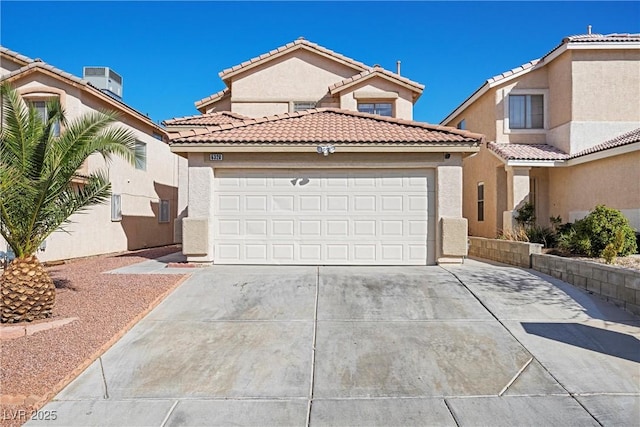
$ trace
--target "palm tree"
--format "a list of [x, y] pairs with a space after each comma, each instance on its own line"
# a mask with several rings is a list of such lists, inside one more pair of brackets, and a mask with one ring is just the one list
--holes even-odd
[[[6, 82], [0, 88], [2, 99], [2, 126], [0, 134], [0, 233], [17, 256], [1, 276], [0, 319], [1, 323], [37, 320], [51, 316], [55, 298], [55, 288], [51, 278], [35, 255], [42, 242], [53, 232], [64, 227], [70, 216], [91, 206], [105, 202], [110, 197], [110, 184], [106, 170], [99, 170], [81, 177], [83, 184], [73, 183], [74, 179], [79, 177], [78, 171], [90, 154], [99, 153], [108, 161], [112, 155], [118, 155], [133, 164], [135, 160], [135, 136], [129, 131], [114, 125], [116, 114], [111, 112], [92, 112], [67, 123], [63, 109], [58, 99], [47, 103], [47, 116], [43, 120], [36, 110], [25, 102]], [[62, 132], [53, 131], [61, 126]]]

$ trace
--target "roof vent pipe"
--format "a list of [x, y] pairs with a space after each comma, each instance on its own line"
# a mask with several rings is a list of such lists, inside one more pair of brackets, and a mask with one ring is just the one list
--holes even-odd
[[401, 62], [399, 59], [396, 64], [397, 66], [397, 74], [400, 75], [401, 73]]
[[592, 25], [588, 25], [587, 28], [587, 32], [590, 36], [592, 33]]

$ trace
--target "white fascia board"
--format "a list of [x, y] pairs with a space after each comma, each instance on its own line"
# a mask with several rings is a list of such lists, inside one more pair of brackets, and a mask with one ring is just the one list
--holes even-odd
[[[318, 145], [325, 145], [328, 143], [323, 143], [299, 145], [218, 145], [202, 143], [196, 144], [191, 143], [185, 144], [176, 143], [170, 146], [170, 151], [174, 153], [194, 153], [201, 152], [206, 153], [217, 152], [221, 153], [232, 152], [311, 152], [316, 153]], [[366, 145], [362, 146], [352, 145], [345, 146], [335, 145], [336, 153], [341, 152], [362, 152], [366, 153], [405, 152], [425, 152], [448, 153], [472, 153], [480, 151], [478, 147], [464, 146], [443, 146], [439, 145], [429, 146], [418, 146], [410, 145], [406, 146], [398, 145], [391, 146], [387, 145]]]
[[553, 167], [564, 166], [567, 162], [563, 160], [507, 160], [506, 163], [507, 166], [520, 167]]

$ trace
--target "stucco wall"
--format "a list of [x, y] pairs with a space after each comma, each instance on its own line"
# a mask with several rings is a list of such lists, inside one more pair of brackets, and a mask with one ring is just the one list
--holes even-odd
[[[466, 158], [463, 162], [463, 216], [469, 221], [469, 235], [495, 238], [502, 225], [502, 211], [506, 209], [506, 177], [502, 163], [483, 146], [478, 154]], [[484, 182], [484, 221], [478, 221], [477, 210], [477, 186], [479, 182]]]
[[549, 215], [555, 216], [560, 215], [565, 222], [581, 218], [598, 204], [603, 204], [621, 210], [631, 221], [636, 230], [640, 230], [640, 166], [640, 151], [634, 152], [570, 167], [554, 168], [549, 170]]
[[302, 49], [300, 49], [247, 71], [232, 78], [232, 103], [258, 100], [264, 102], [312, 101], [317, 102], [326, 94], [329, 86], [357, 73], [354, 69]]
[[[547, 71], [548, 75], [549, 98], [548, 103], [549, 129], [552, 134], [552, 130], [570, 121], [572, 116], [572, 96], [571, 51], [566, 51], [555, 59], [545, 67]], [[561, 148], [563, 148], [555, 142], [561, 143], [569, 138], [569, 134], [559, 133], [557, 142], [548, 137], [548, 142]]]
[[207, 113], [223, 111], [232, 111], [231, 106], [231, 96], [227, 96], [222, 99], [212, 104], [206, 106], [204, 112]]
[[447, 122], [443, 123], [445, 126], [456, 127], [461, 120], [465, 120], [467, 130], [485, 135], [487, 141], [495, 141], [496, 135], [497, 96], [495, 90], [492, 89], [483, 95], [475, 102], [462, 112]]
[[[46, 251], [37, 254], [42, 261], [79, 257], [169, 244], [174, 242], [173, 223], [179, 208], [177, 190], [179, 166], [186, 168], [186, 160], [170, 152], [169, 146], [151, 135], [155, 129], [151, 124], [132, 115], [121, 114], [119, 126], [123, 126], [133, 132], [138, 140], [147, 144], [147, 166], [145, 171], [139, 170], [116, 156], [107, 165], [101, 156], [96, 154], [89, 158], [87, 164], [90, 172], [107, 167], [114, 194], [121, 194], [122, 220], [112, 222], [110, 200], [105, 204], [93, 207], [70, 218], [72, 222], [64, 228], [70, 233], [55, 232], [46, 239]], [[20, 91], [37, 92], [53, 87], [65, 91], [62, 99], [69, 121], [85, 113], [101, 109], [113, 109], [109, 102], [75, 87], [70, 86], [50, 76], [34, 73], [16, 81], [15, 85]], [[161, 199], [170, 201], [170, 223], [158, 223], [159, 203]]]
[[[413, 120], [413, 106], [412, 97], [413, 93], [408, 89], [402, 87], [381, 78], [376, 77], [359, 84], [350, 87], [340, 94], [340, 103], [339, 108], [348, 110], [357, 111], [357, 106], [358, 102], [390, 102], [393, 106], [393, 117], [409, 120]], [[394, 92], [398, 94], [398, 97], [394, 99], [387, 99], [383, 98], [383, 92]], [[355, 93], [367, 93], [367, 99], [356, 99]], [[379, 97], [374, 96], [377, 93], [381, 93]], [[369, 99], [368, 94], [372, 95]]]
[[640, 56], [640, 50], [629, 50], [617, 49], [606, 51], [577, 50], [573, 52], [573, 62], [572, 66], [574, 99], [573, 106], [573, 120], [580, 121], [640, 121]]
[[231, 111], [240, 114], [250, 117], [261, 117], [285, 113], [289, 112], [289, 102], [261, 102], [245, 103], [235, 102], [231, 104]]

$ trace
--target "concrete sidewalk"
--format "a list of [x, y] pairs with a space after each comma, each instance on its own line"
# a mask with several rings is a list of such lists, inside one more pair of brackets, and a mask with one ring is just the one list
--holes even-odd
[[[637, 425], [640, 414], [640, 319], [560, 281], [512, 267], [469, 261], [461, 267], [305, 267], [216, 266], [196, 270], [190, 278], [42, 410], [57, 411], [57, 420], [46, 425], [139, 425], [162, 426], [197, 425], [345, 425], [380, 426], [437, 425], [449, 426], [506, 425]], [[139, 270], [160, 272], [158, 265], [138, 266]]]

